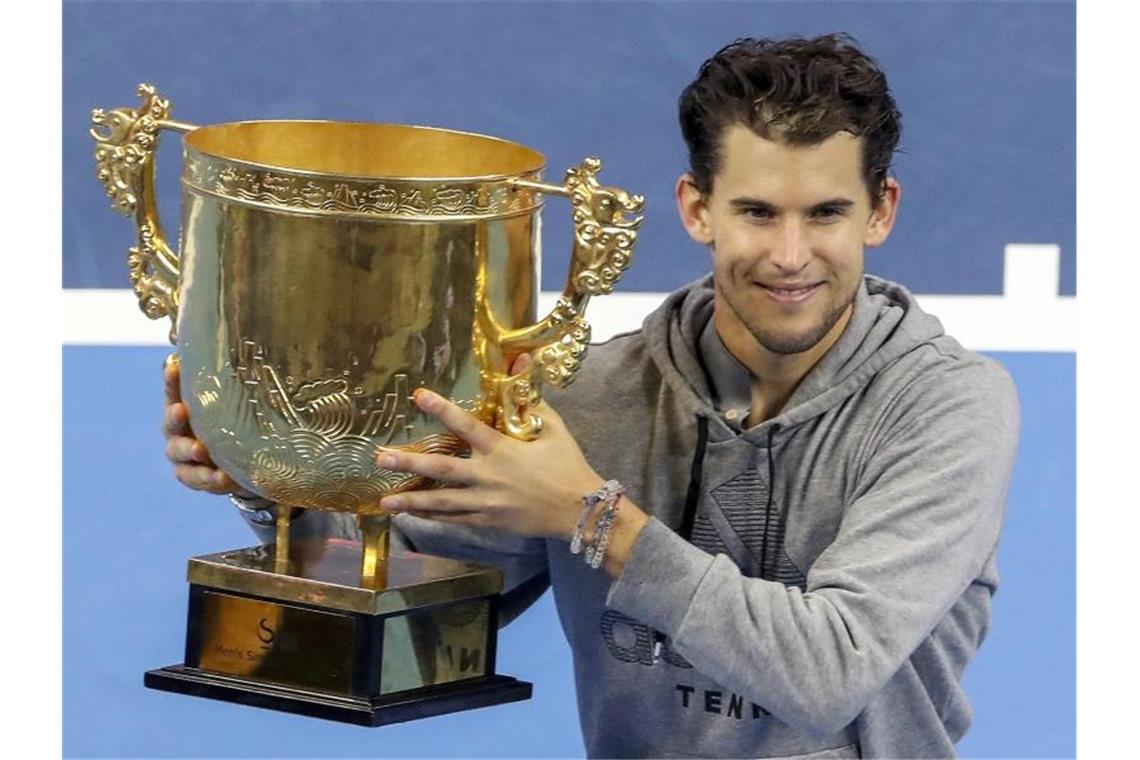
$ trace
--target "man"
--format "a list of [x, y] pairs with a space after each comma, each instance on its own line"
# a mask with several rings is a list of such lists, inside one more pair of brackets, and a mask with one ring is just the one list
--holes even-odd
[[[592, 348], [574, 386], [550, 396], [544, 433], [531, 444], [508, 439], [435, 394], [419, 391], [415, 402], [472, 445], [471, 459], [383, 451], [379, 465], [448, 481], [454, 486], [385, 498], [402, 532], [419, 551], [501, 562], [515, 607], [528, 603], [549, 579], [574, 660], [582, 727], [590, 756], [947, 757], [971, 721], [960, 675], [987, 631], [1004, 502], [1017, 444], [1018, 404], [1010, 378], [996, 364], [965, 350], [898, 285], [863, 274], [863, 248], [885, 242], [895, 221], [901, 186], [887, 173], [899, 134], [899, 116], [883, 75], [845, 36], [806, 40], [740, 40], [707, 61], [679, 101], [691, 168], [675, 186], [679, 214], [691, 238], [710, 249], [713, 274], [672, 294], [638, 331]], [[234, 488], [187, 432], [184, 407], [173, 398], [167, 410], [168, 454], [187, 485], [222, 492]], [[296, 523], [318, 533], [350, 530], [336, 518], [307, 512]], [[570, 548], [584, 541], [603, 562], [595, 569]], [[624, 485], [623, 497], [599, 489], [608, 479]], [[587, 495], [598, 495], [598, 506], [582, 508]]]

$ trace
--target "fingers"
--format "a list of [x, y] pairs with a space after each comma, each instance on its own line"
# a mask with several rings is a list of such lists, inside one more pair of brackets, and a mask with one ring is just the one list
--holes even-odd
[[469, 461], [458, 457], [436, 454], [424, 454], [387, 449], [383, 449], [377, 456], [377, 463], [380, 468], [418, 474], [436, 480], [465, 485], [471, 484], [473, 480]]
[[180, 368], [176, 354], [170, 354], [164, 364], [164, 381], [165, 403], [162, 426], [164, 435], [168, 438], [175, 436], [193, 436], [189, 425], [189, 413], [187, 405], [181, 402], [179, 383], [180, 379]]
[[188, 436], [173, 436], [168, 438], [165, 450], [166, 457], [175, 465], [190, 464], [202, 465], [216, 469], [204, 445], [198, 439]]
[[469, 444], [474, 452], [485, 453], [493, 447], [501, 435], [455, 404], [435, 393], [426, 389], [420, 388], [414, 393], [415, 403], [420, 409], [438, 419], [454, 434]]
[[175, 436], [193, 436], [192, 430], [189, 425], [189, 414], [187, 405], [181, 402], [167, 404], [164, 410], [162, 428], [165, 437], [169, 438]]
[[195, 437], [189, 423], [189, 411], [187, 405], [181, 401], [180, 388], [180, 365], [178, 354], [170, 354], [166, 359], [163, 366], [165, 401], [162, 428], [167, 441], [165, 454], [174, 466], [175, 477], [183, 484], [193, 489], [218, 494], [234, 493], [239, 495], [254, 496], [239, 485], [225, 472], [217, 468], [203, 443]]
[[164, 384], [164, 388], [167, 406], [181, 401], [180, 390], [180, 366], [177, 354], [171, 354], [166, 359], [163, 366]]
[[477, 512], [408, 512], [408, 514], [424, 519], [439, 522], [478, 526], [490, 525], [483, 515]]
[[193, 489], [218, 494], [232, 493], [236, 488], [236, 483], [225, 473], [211, 466], [188, 464], [177, 464], [174, 468], [175, 477], [183, 484]]
[[405, 492], [385, 497], [379, 502], [382, 509], [395, 512], [407, 512], [430, 519], [461, 521], [471, 524], [481, 524], [487, 519], [489, 510], [473, 508], [481, 505], [474, 504], [472, 492], [462, 489], [430, 489], [426, 490]]

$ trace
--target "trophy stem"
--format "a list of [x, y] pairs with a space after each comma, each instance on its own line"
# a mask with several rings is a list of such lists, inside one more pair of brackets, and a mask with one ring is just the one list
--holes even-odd
[[361, 583], [368, 588], [379, 589], [387, 586], [387, 575], [391, 517], [385, 513], [378, 515], [357, 515], [357, 521], [362, 534], [362, 550]]
[[279, 504], [277, 510], [276, 523], [275, 572], [282, 574], [286, 573], [288, 569], [290, 529], [292, 508], [287, 505]]

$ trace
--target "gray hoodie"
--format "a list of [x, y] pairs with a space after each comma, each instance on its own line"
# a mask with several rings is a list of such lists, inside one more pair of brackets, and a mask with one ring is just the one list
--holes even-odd
[[713, 293], [710, 277], [676, 292], [635, 332], [592, 347], [574, 385], [549, 395], [599, 475], [626, 483], [630, 498], [652, 516], [619, 580], [590, 568], [561, 541], [517, 538], [443, 526], [401, 515], [397, 524], [420, 551], [497, 562], [507, 575], [506, 609], [530, 603], [548, 578], [573, 655], [581, 722], [588, 754], [597, 757], [952, 757], [972, 717], [960, 683], [962, 672], [986, 634], [997, 579], [995, 557], [1018, 436], [1018, 402], [1013, 384], [1001, 366], [962, 348], [898, 285], [867, 276], [844, 334], [809, 373], [777, 417], [743, 431], [729, 411], [746, 401], [747, 375], [708, 340]]

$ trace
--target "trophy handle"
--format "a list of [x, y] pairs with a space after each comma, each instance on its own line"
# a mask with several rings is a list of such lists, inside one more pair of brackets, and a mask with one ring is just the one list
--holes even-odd
[[517, 375], [498, 378], [498, 403], [502, 413], [498, 427], [509, 435], [526, 440], [534, 439], [541, 430], [543, 420], [530, 409], [540, 401], [541, 380], [562, 388], [572, 381], [584, 358], [590, 336], [590, 326], [583, 316], [591, 296], [609, 294], [631, 263], [644, 203], [642, 195], [632, 195], [619, 188], [600, 185], [596, 178], [603, 165], [598, 158], [588, 157], [579, 166], [567, 170], [564, 185], [560, 186], [522, 180], [512, 180], [515, 186], [567, 197], [571, 200], [574, 237], [570, 268], [564, 289], [552, 311], [535, 325], [500, 333], [498, 343], [501, 354], [509, 357], [530, 351], [533, 358], [531, 366]]
[[169, 120], [170, 102], [159, 97], [153, 85], [140, 84], [136, 90], [143, 103], [136, 109], [93, 110], [91, 136], [96, 141], [95, 156], [98, 167], [97, 176], [112, 199], [112, 207], [124, 215], [135, 215], [138, 245], [130, 248], [127, 260], [130, 279], [142, 310], [151, 320], [167, 316], [171, 318], [170, 341], [176, 342], [175, 326], [178, 306], [179, 259], [177, 255], [168, 245], [160, 223], [155, 196], [154, 153], [158, 144], [158, 131], [164, 128], [182, 132], [192, 131], [197, 126]]

